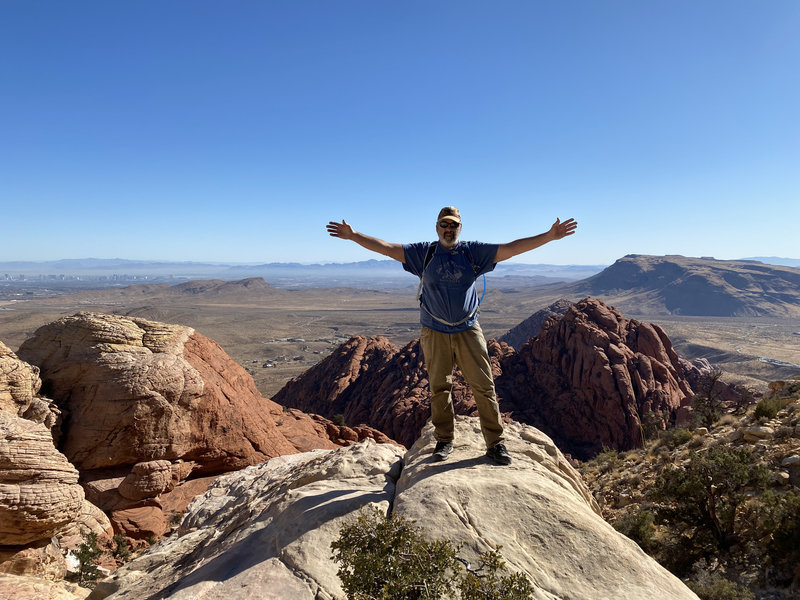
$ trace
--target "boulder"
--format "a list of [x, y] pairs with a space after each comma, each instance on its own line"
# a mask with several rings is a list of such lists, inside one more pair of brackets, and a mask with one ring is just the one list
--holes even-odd
[[453, 453], [446, 462], [432, 462], [431, 456], [435, 442], [430, 424], [404, 458], [404, 468], [396, 487], [395, 512], [415, 521], [424, 528], [431, 539], [447, 539], [465, 544], [462, 557], [474, 564], [481, 553], [501, 547], [501, 553], [511, 571], [524, 573], [535, 586], [535, 600], [545, 600], [690, 599], [697, 598], [683, 583], [642, 551], [637, 544], [619, 533], [600, 516], [600, 509], [578, 473], [550, 439], [537, 429], [518, 423], [507, 424], [505, 442], [513, 461], [510, 466], [498, 467], [483, 455], [483, 440], [477, 418], [457, 418]]
[[[197, 471], [208, 473], [237, 469], [282, 454], [296, 452], [296, 448], [280, 433], [270, 415], [269, 404], [257, 391], [251, 377], [213, 341], [187, 327], [99, 313], [80, 313], [43, 326], [19, 348], [18, 356], [40, 368], [44, 385], [58, 405], [69, 412], [70, 418], [64, 428], [63, 453], [82, 471], [159, 460], [185, 460], [195, 462]], [[319, 440], [322, 445], [333, 446], [328, 440]]]
[[0, 410], [0, 545], [21, 545], [50, 538], [79, 517], [83, 509], [84, 493], [78, 482], [79, 473], [54, 446], [50, 431], [44, 426]]
[[497, 467], [486, 458], [477, 418], [457, 419], [455, 451], [445, 463], [432, 462], [433, 433], [430, 425], [404, 457], [397, 445], [377, 445], [371, 438], [335, 451], [317, 451], [278, 458], [219, 478], [202, 497], [195, 498], [176, 535], [166, 538], [98, 584], [90, 596], [91, 600], [225, 598], [272, 600], [329, 600], [344, 597], [329, 544], [338, 537], [342, 525], [353, 520], [363, 507], [373, 506], [417, 520], [430, 537], [465, 542], [463, 558], [470, 560], [485, 550], [499, 547], [512, 571], [525, 573], [535, 587], [535, 600], [593, 600], [630, 599], [697, 600], [692, 591], [599, 517], [599, 508], [577, 473], [548, 437], [528, 425], [510, 424], [508, 446], [515, 460], [510, 467]]
[[128, 475], [121, 481], [118, 487], [119, 494], [125, 498], [136, 501], [155, 497], [174, 488], [172, 464], [166, 460], [154, 460], [135, 464]]
[[51, 539], [39, 541], [24, 547], [0, 547], [0, 574], [28, 576], [37, 577], [52, 581], [64, 579], [67, 574], [67, 563], [57, 542]]
[[0, 341], [0, 410], [38, 423], [42, 423], [57, 435], [57, 427], [60, 421], [60, 412], [53, 402], [40, 396], [39, 392], [42, 384], [39, 374], [39, 369], [21, 360], [4, 344]]
[[296, 600], [343, 597], [336, 566], [330, 559], [330, 543], [335, 539], [342, 524], [366, 505], [375, 505], [387, 512], [394, 494], [394, 482], [399, 475], [402, 449], [392, 444], [378, 444], [369, 439], [335, 452], [320, 450], [276, 458], [257, 466], [219, 477], [204, 495], [193, 501], [176, 535], [164, 539], [142, 556], [127, 564], [97, 586], [91, 598], [127, 598], [139, 600], [162, 598], [226, 598], [270, 600]]

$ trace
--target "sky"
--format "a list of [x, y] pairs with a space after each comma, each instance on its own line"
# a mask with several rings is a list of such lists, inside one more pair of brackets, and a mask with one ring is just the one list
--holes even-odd
[[126, 1], [0, 0], [0, 261], [86, 258], [253, 263], [276, 262], [348, 262], [382, 257], [325, 233], [326, 222], [345, 219], [357, 230], [396, 243], [435, 240], [435, 216], [443, 205], [457, 205], [463, 216], [462, 239], [500, 243], [545, 232], [556, 218], [578, 220], [578, 233], [512, 259], [521, 263], [608, 264], [627, 254], [706, 256], [728, 259], [756, 256], [800, 257], [800, 3], [795, 0], [360, 0], [132, 0]]

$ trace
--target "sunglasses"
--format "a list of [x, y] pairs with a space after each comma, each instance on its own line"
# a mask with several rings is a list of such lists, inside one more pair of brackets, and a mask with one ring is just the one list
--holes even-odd
[[445, 229], [449, 228], [453, 229], [457, 229], [460, 225], [460, 223], [458, 223], [450, 221], [441, 221], [437, 224], [442, 228]]

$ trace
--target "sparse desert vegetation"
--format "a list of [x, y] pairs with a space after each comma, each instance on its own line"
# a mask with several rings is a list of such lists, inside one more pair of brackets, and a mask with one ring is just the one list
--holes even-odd
[[800, 379], [772, 382], [764, 398], [740, 417], [732, 414], [729, 407], [708, 427], [666, 429], [643, 449], [619, 453], [609, 450], [582, 464], [580, 470], [601, 505], [606, 519], [674, 573], [687, 581], [702, 599], [792, 598], [800, 577]]

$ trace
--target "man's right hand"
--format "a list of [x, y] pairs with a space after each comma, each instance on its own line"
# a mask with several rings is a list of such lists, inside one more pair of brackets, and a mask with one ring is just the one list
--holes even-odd
[[332, 221], [328, 223], [327, 230], [330, 236], [348, 240], [353, 238], [354, 232], [353, 228], [343, 219], [341, 223]]

